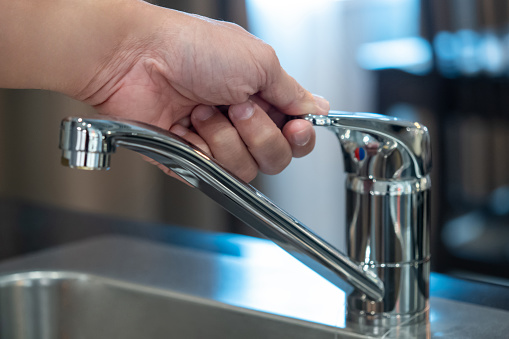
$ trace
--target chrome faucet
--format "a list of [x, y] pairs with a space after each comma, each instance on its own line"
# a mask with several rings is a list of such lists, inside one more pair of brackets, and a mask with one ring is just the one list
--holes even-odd
[[330, 112], [328, 116], [309, 115], [298, 117], [332, 130], [337, 134], [342, 148], [347, 179], [347, 254], [343, 254], [311, 231], [295, 218], [277, 206], [256, 189], [238, 179], [201, 150], [167, 131], [143, 123], [118, 119], [109, 120], [81, 118], [67, 118], [62, 121], [60, 145], [63, 162], [70, 167], [82, 169], [107, 169], [110, 165], [110, 157], [117, 147], [124, 147], [152, 158], [170, 169], [191, 185], [199, 189], [240, 219], [280, 246], [306, 265], [348, 293], [348, 315], [350, 320], [365, 324], [396, 324], [426, 313], [428, 309], [430, 264], [429, 225], [431, 152], [429, 135], [425, 126], [377, 114]]

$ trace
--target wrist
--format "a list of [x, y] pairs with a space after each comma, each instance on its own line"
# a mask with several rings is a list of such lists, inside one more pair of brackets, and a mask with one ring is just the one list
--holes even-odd
[[159, 60], [161, 65], [163, 59], [167, 59], [167, 55], [161, 55], [163, 50], [167, 52], [173, 44], [173, 37], [180, 26], [178, 22], [182, 13], [172, 10], [152, 5], [146, 2], [135, 0], [119, 0], [124, 6], [120, 12], [113, 6], [114, 15], [118, 20], [112, 25], [114, 33], [103, 41], [100, 55], [88, 64], [78, 85], [72, 93], [66, 92], [70, 96], [93, 105], [97, 105], [105, 101], [114, 92], [120, 81], [131, 69], [136, 64], [142, 60], [148, 59]]
[[47, 89], [58, 91], [80, 100], [84, 100], [100, 86], [115, 72], [119, 74], [125, 69], [129, 67], [130, 59], [134, 59], [144, 41], [143, 34], [148, 34], [143, 25], [145, 13], [149, 4], [136, 0], [115, 0], [101, 1], [101, 0], [88, 1], [82, 13], [78, 15], [78, 27], [67, 38], [68, 47], [63, 50], [57, 60], [61, 60], [62, 64], [58, 65], [56, 76], [48, 86]]

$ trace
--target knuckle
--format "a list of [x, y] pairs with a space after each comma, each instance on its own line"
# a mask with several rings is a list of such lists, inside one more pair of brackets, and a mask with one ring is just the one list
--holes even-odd
[[255, 151], [268, 152], [278, 147], [279, 144], [283, 141], [282, 136], [279, 129], [275, 128], [264, 128], [259, 130], [259, 133], [255, 134], [251, 140], [246, 140], [246, 144], [247, 144], [249, 148]]
[[274, 61], [278, 61], [279, 64], [279, 62], [275, 49], [269, 44], [261, 40], [259, 41], [261, 41], [261, 45], [260, 45], [263, 51], [265, 56], [269, 59], [271, 59]]
[[262, 51], [264, 58], [266, 61], [270, 70], [275, 71], [273, 70], [278, 70], [281, 66], [275, 50], [272, 46], [264, 42], [261, 46]]
[[226, 21], [222, 23], [225, 25], [225, 26], [238, 31], [241, 32], [247, 32], [243, 27], [233, 22], [230, 22]]

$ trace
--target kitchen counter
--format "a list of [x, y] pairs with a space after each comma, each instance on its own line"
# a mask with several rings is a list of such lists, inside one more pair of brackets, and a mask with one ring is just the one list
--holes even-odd
[[[0, 199], [0, 262], [27, 254], [78, 241], [106, 235], [126, 235], [132, 237], [185, 248], [194, 248], [203, 251], [239, 256], [249, 243], [262, 243], [268, 240], [233, 234], [206, 232], [187, 228], [150, 223], [131, 221], [67, 210], [9, 199]], [[430, 292], [431, 296], [458, 301], [500, 309], [509, 310], [509, 287], [460, 279], [432, 272], [431, 277]]]

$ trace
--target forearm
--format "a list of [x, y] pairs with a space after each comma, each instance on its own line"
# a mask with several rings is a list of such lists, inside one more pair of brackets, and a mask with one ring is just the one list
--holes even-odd
[[[0, 87], [9, 88], [33, 88], [53, 90], [76, 96], [114, 54], [120, 45], [130, 39], [129, 35], [135, 32], [141, 20], [139, 10], [147, 5], [136, 1], [124, 0], [17, 0], [0, 0]], [[119, 15], [123, 11], [128, 13]]]

